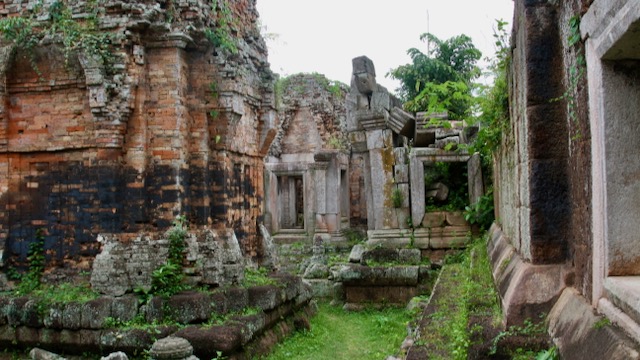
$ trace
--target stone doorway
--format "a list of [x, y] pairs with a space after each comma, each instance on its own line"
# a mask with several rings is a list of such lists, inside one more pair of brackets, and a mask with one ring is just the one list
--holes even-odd
[[278, 177], [278, 202], [281, 208], [280, 215], [280, 229], [304, 229], [304, 181], [302, 175], [283, 175]]

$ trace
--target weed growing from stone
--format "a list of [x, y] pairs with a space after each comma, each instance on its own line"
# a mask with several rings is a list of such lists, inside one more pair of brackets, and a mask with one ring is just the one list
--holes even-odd
[[244, 278], [242, 284], [245, 287], [259, 286], [272, 285], [276, 285], [278, 282], [274, 279], [269, 277], [267, 268], [260, 267], [258, 268], [245, 268], [244, 273]]
[[205, 327], [209, 327], [217, 325], [222, 325], [231, 320], [232, 321], [237, 318], [240, 317], [250, 316], [258, 314], [262, 312], [262, 309], [255, 307], [247, 307], [241, 310], [224, 314], [211, 313], [209, 317], [209, 321], [202, 326]]
[[593, 324], [593, 328], [597, 330], [605, 327], [611, 325], [611, 323], [610, 319], [609, 319], [605, 317], [602, 318]]
[[205, 29], [205, 36], [215, 47], [229, 52], [235, 55], [238, 51], [237, 45], [232, 35], [231, 36], [232, 26], [236, 23], [232, 16], [232, 13], [228, 5], [226, 0], [212, 0], [211, 3], [212, 9], [217, 12], [217, 20], [216, 25], [212, 28]]
[[16, 291], [16, 295], [23, 295], [28, 294], [41, 287], [41, 278], [44, 272], [45, 259], [44, 250], [44, 242], [45, 238], [43, 229], [38, 229], [35, 235], [35, 239], [29, 246], [27, 259], [28, 263], [28, 271], [21, 277]]
[[70, 59], [73, 53], [81, 52], [88, 56], [98, 58], [107, 67], [114, 62], [114, 56], [111, 50], [112, 34], [98, 31], [98, 18], [97, 7], [90, 5], [87, 9], [89, 15], [86, 22], [79, 22], [74, 19], [71, 9], [62, 1], [58, 0], [52, 2], [48, 5], [49, 21], [40, 21], [35, 20], [42, 7], [42, 3], [34, 8], [29, 17], [9, 17], [0, 20], [0, 32], [5, 40], [12, 42], [15, 46], [28, 54], [33, 69], [41, 76], [35, 61], [34, 49], [43, 39], [53, 39], [62, 45], [66, 63]]
[[148, 302], [153, 295], [168, 297], [183, 291], [189, 289], [188, 285], [183, 283], [184, 274], [183, 271], [183, 259], [186, 246], [185, 239], [187, 235], [187, 224], [185, 216], [178, 216], [174, 222], [172, 227], [167, 233], [169, 243], [168, 258], [166, 263], [154, 270], [151, 275], [152, 276], [151, 289], [137, 288], [133, 291], [140, 296], [142, 304]]

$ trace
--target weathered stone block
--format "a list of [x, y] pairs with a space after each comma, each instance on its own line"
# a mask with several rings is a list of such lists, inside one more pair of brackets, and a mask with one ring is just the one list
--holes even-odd
[[394, 179], [396, 183], [408, 183], [409, 181], [409, 169], [408, 165], [402, 164], [400, 165], [399, 166], [397, 162], [395, 166], [394, 164]]
[[354, 263], [360, 263], [362, 259], [362, 257], [366, 249], [363, 245], [359, 244], [358, 244], [352, 247], [349, 257], [349, 262]]
[[350, 304], [360, 304], [381, 303], [400, 304], [405, 305], [412, 298], [417, 295], [417, 291], [415, 287], [409, 286], [377, 286], [373, 287], [367, 286], [354, 286], [345, 288], [346, 298], [346, 302]]
[[138, 311], [138, 304], [139, 300], [136, 296], [132, 295], [126, 295], [122, 297], [113, 298], [111, 305], [111, 316], [116, 319], [126, 322], [131, 320], [137, 315]]
[[37, 300], [33, 299], [26, 302], [22, 310], [22, 322], [25, 326], [33, 328], [38, 328], [43, 326], [43, 319], [41, 314], [40, 307]]
[[361, 56], [352, 59], [352, 70], [353, 74], [367, 73], [373, 75], [375, 78], [376, 74], [374, 64], [372, 60], [365, 56]]
[[207, 294], [194, 292], [189, 292], [172, 296], [167, 301], [167, 305], [171, 313], [171, 317], [181, 324], [201, 323], [208, 320], [211, 313], [211, 300]]
[[429, 212], [425, 214], [422, 222], [422, 226], [426, 228], [439, 227], [444, 225], [446, 220], [446, 213], [444, 212]]
[[179, 331], [174, 335], [189, 340], [194, 349], [194, 355], [200, 358], [215, 358], [217, 355], [216, 351], [221, 351], [225, 353], [234, 353], [242, 344], [242, 336], [241, 331], [242, 327], [239, 325], [232, 325], [230, 326], [213, 326], [209, 328], [205, 328], [196, 326], [190, 326]]
[[265, 286], [254, 286], [248, 289], [249, 299], [249, 307], [257, 307], [265, 311], [273, 309], [277, 306], [282, 302], [280, 295], [280, 289], [274, 286], [269, 285]]
[[72, 303], [67, 303], [63, 310], [62, 319], [63, 328], [70, 330], [77, 330], [81, 328], [82, 320], [82, 304], [71, 302]]
[[45, 327], [55, 329], [63, 329], [63, 314], [65, 306], [64, 304], [52, 304], [46, 312], [44, 316], [43, 323]]
[[345, 301], [345, 297], [344, 284], [341, 282], [334, 282], [333, 289], [333, 299], [334, 299], [332, 303], [335, 302], [341, 303]]
[[225, 295], [227, 299], [227, 311], [232, 312], [237, 312], [249, 306], [249, 291], [244, 288], [237, 287], [235, 288], [229, 288], [225, 290]]
[[560, 297], [553, 307], [548, 317], [549, 323], [549, 333], [553, 337], [563, 359], [585, 359], [589, 358], [624, 359], [640, 359], [640, 354], [637, 348], [620, 329], [613, 325], [597, 326], [597, 322], [602, 322], [605, 318], [595, 314], [591, 305], [573, 288], [567, 288], [562, 293]]
[[179, 337], [168, 337], [155, 341], [150, 350], [150, 354], [152, 358], [159, 360], [186, 359], [193, 354], [193, 348], [187, 340]]
[[9, 325], [14, 327], [22, 325], [24, 317], [23, 312], [25, 305], [30, 299], [26, 297], [21, 297], [19, 298], [14, 298], [9, 300], [8, 304], [6, 304], [4, 308], [4, 312], [7, 318], [7, 322]]
[[57, 354], [38, 348], [33, 348], [29, 353], [29, 355], [30, 359], [35, 360], [65, 360], [65, 358]]
[[165, 302], [163, 298], [158, 296], [153, 296], [145, 305], [141, 306], [139, 311], [144, 313], [146, 321], [151, 323], [155, 321], [161, 323], [165, 315], [164, 310], [164, 306]]
[[81, 322], [81, 327], [85, 329], [101, 329], [104, 321], [108, 317], [112, 317], [111, 311], [112, 299], [114, 298], [106, 297], [100, 297], [100, 298], [87, 302], [82, 305]]
[[334, 289], [333, 285], [334, 285], [333, 281], [325, 279], [306, 279], [304, 280], [312, 289], [314, 299], [315, 298], [329, 298], [333, 297]]
[[28, 326], [20, 326], [16, 328], [16, 341], [23, 346], [28, 347], [32, 347], [36, 346], [40, 344], [40, 336], [39, 329]]
[[398, 253], [399, 255], [399, 262], [403, 264], [405, 264], [416, 265], [420, 263], [421, 259], [421, 253], [420, 249], [399, 249]]
[[446, 217], [446, 222], [448, 225], [455, 226], [470, 226], [464, 217], [464, 214], [461, 212], [447, 212], [445, 213]]
[[383, 248], [376, 248], [365, 251], [362, 256], [362, 263], [365, 264], [369, 262], [380, 263], [384, 263], [397, 262], [399, 259], [399, 254], [397, 249]]
[[319, 263], [311, 263], [307, 268], [304, 273], [303, 278], [308, 279], [318, 279], [325, 278], [327, 277], [329, 273], [329, 269], [327, 265]]

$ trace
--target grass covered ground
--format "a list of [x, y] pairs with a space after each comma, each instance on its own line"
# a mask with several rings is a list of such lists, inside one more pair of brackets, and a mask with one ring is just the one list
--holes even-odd
[[332, 306], [324, 302], [319, 304], [318, 314], [311, 321], [311, 331], [297, 333], [277, 346], [272, 354], [262, 359], [269, 360], [292, 359], [319, 360], [337, 360], [342, 359], [379, 360], [398, 353], [402, 342], [407, 334], [407, 323], [412, 319], [412, 315], [403, 308], [389, 308], [382, 310], [368, 310], [360, 312], [348, 312], [343, 310], [341, 306]]

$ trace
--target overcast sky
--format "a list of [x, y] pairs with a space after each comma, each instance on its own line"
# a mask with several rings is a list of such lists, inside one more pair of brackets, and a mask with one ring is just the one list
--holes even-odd
[[329, 78], [349, 84], [351, 75], [351, 59], [358, 56], [365, 55], [372, 59], [376, 68], [378, 82], [393, 92], [398, 86], [398, 82], [385, 77], [390, 69], [411, 62], [406, 50], [415, 47], [426, 53], [426, 45], [418, 39], [421, 33], [430, 32], [443, 40], [463, 33], [471, 37], [476, 47], [481, 50], [484, 56], [491, 56], [494, 51], [493, 31], [496, 18], [512, 22], [513, 0], [320, 0], [256, 0], [264, 33], [274, 34], [276, 39], [267, 39], [269, 50], [269, 60], [273, 71], [285, 76], [301, 72], [316, 72], [324, 74]]

